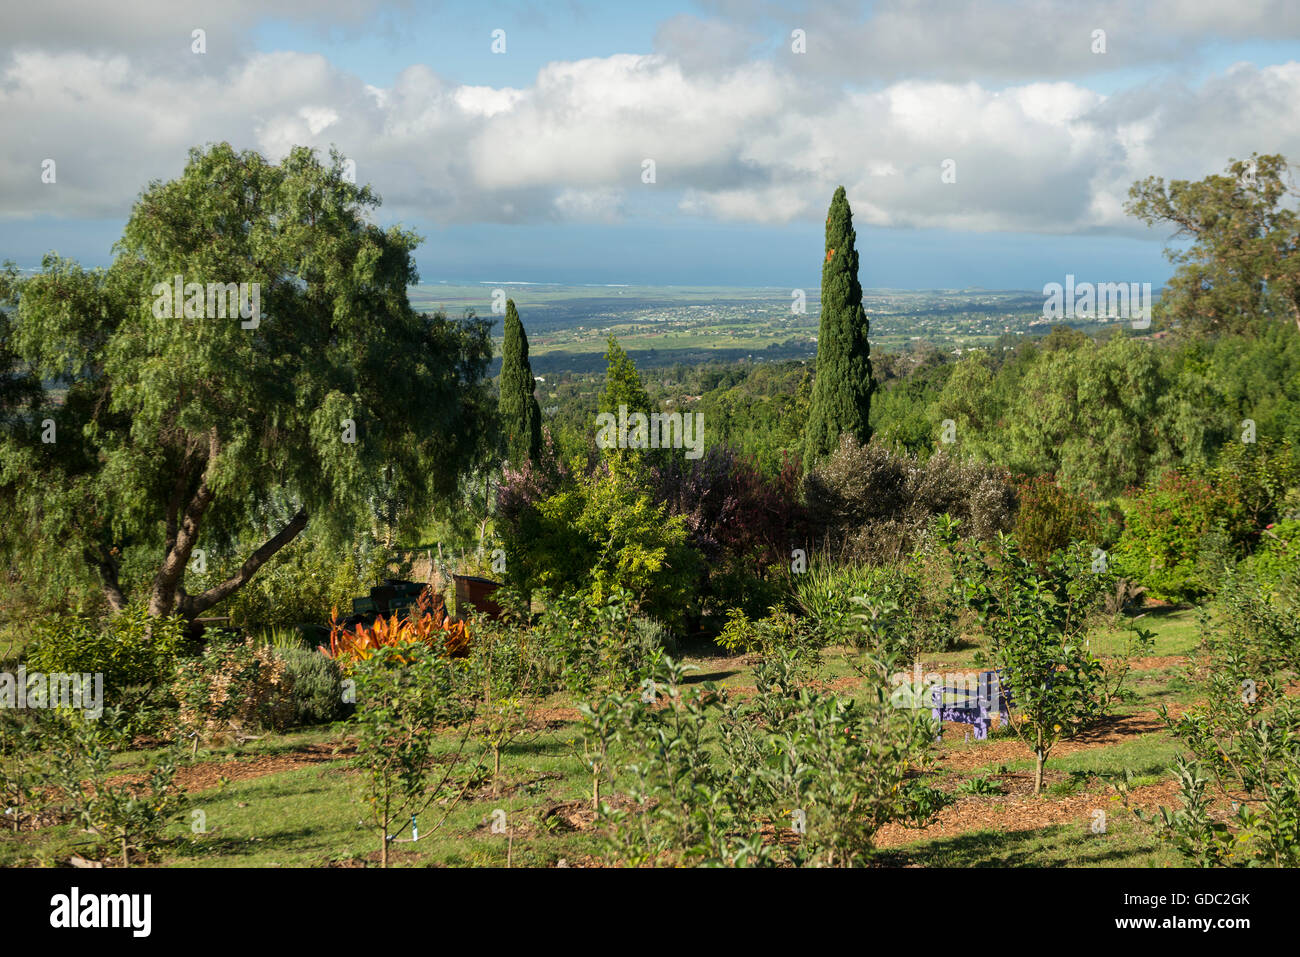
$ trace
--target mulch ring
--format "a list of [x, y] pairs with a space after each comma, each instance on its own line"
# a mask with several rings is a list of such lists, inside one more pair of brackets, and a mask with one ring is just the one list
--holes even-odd
[[[589, 798], [552, 803], [540, 809], [537, 814], [537, 827], [559, 831], [578, 831], [589, 830], [597, 826], [598, 817]], [[633, 811], [638, 808], [637, 801], [627, 796], [618, 794], [602, 795], [601, 801], [612, 808]]]
[[[879, 848], [898, 846], [926, 839], [948, 837], [979, 830], [994, 830], [1002, 832], [1028, 831], [1059, 824], [1076, 824], [1083, 828], [1091, 827], [1098, 809], [1113, 814], [1121, 812], [1122, 807], [1113, 795], [1082, 794], [1056, 798], [1032, 796], [1032, 773], [1020, 775], [1002, 775], [999, 782], [1021, 793], [999, 796], [963, 796], [939, 813], [937, 820], [927, 828], [905, 828], [898, 824], [887, 824], [878, 831], [874, 843]], [[1130, 807], [1153, 808], [1160, 806], [1178, 806], [1179, 783], [1171, 780], [1132, 789], [1128, 802]], [[1012, 779], [1023, 778], [1028, 779], [1028, 788], [1020, 787]]]
[[[19, 809], [19, 829], [15, 831], [11, 817], [6, 814], [0, 827], [5, 834], [23, 833], [29, 831], [36, 831], [46, 827], [66, 823], [72, 818], [59, 807], [48, 803], [58, 799], [59, 792], [52, 788], [41, 789], [41, 795], [34, 805], [22, 805]], [[30, 808], [34, 806], [40, 809], [34, 812]]]

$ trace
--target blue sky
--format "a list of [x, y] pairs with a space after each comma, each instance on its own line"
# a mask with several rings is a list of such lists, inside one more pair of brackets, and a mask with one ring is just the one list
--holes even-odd
[[[1145, 229], [1122, 213], [1127, 186], [1144, 175], [1201, 178], [1254, 151], [1300, 155], [1300, 16], [1289, 3], [1236, 4], [1218, 0], [1152, 0], [1141, 4], [1000, 0], [957, 5], [928, 0], [763, 5], [760, 15], [732, 2], [607, 4], [325, 2], [123, 3], [116, 21], [54, 3], [16, 13], [9, 40], [0, 39], [0, 119], [11, 133], [0, 145], [0, 256], [32, 268], [49, 249], [93, 265], [105, 264], [132, 201], [148, 179], [179, 174], [188, 146], [220, 139], [276, 157], [295, 143], [342, 149], [385, 200], [380, 220], [407, 224], [427, 237], [417, 256], [423, 279], [794, 286], [818, 282], [824, 209], [836, 184], [846, 184], [855, 213], [865, 287], [1036, 289], [1071, 272], [1083, 280], [1163, 282], [1171, 269], [1162, 252], [1169, 231]], [[41, 186], [32, 173], [46, 156], [59, 158], [59, 183]], [[207, 29], [206, 55], [190, 55], [190, 30]], [[643, 156], [659, 164], [655, 183], [640, 180]], [[506, 30], [506, 54], [492, 53], [492, 30]], [[806, 53], [790, 50], [793, 28], [806, 31]], [[940, 163], [955, 160], [956, 183], [941, 182]]]

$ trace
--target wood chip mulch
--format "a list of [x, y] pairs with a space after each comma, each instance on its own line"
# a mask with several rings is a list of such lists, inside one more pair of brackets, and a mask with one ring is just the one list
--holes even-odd
[[1188, 657], [1183, 655], [1169, 655], [1167, 656], [1150, 656], [1132, 659], [1129, 665], [1132, 671], [1160, 670], [1175, 667], [1185, 666], [1189, 661]]
[[[898, 846], [926, 839], [948, 837], [979, 830], [1009, 832], [1033, 830], [1051, 825], [1076, 824], [1083, 830], [1091, 829], [1095, 810], [1103, 810], [1109, 816], [1125, 813], [1116, 795], [1088, 793], [1062, 797], [1023, 795], [993, 796], [962, 796], [954, 804], [941, 811], [935, 823], [923, 829], [909, 829], [896, 824], [886, 825], [877, 833], [875, 843], [878, 848]], [[1133, 789], [1129, 796], [1129, 806], [1150, 809], [1160, 806], [1178, 806], [1178, 783], [1171, 780]]]
[[553, 729], [571, 723], [575, 723], [581, 721], [581, 715], [575, 707], [539, 707], [529, 710], [529, 721], [545, 729]]
[[[259, 756], [243, 760], [213, 761], [177, 766], [176, 783], [187, 792], [196, 792], [220, 786], [223, 778], [229, 781], [245, 780], [283, 772], [306, 766], [342, 760], [351, 757], [355, 752], [355, 745], [325, 745], [307, 745], [287, 754]], [[148, 779], [138, 774], [126, 774], [111, 779], [112, 783], [134, 783], [143, 785]]]

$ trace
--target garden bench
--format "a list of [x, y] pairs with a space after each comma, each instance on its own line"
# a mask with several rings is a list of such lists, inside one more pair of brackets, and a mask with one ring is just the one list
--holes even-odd
[[368, 597], [352, 599], [352, 614], [342, 621], [346, 628], [356, 624], [370, 625], [376, 618], [387, 615], [393, 615], [416, 606], [421, 592], [426, 588], [424, 584], [402, 580], [386, 579], [382, 584], [371, 588]]
[[967, 688], [934, 687], [931, 691], [932, 717], [937, 721], [952, 721], [973, 725], [976, 740], [987, 739], [993, 712], [998, 713], [1002, 727], [1009, 721], [1009, 694], [1004, 694], [997, 671], [980, 672], [977, 683], [977, 690], [973, 693]]

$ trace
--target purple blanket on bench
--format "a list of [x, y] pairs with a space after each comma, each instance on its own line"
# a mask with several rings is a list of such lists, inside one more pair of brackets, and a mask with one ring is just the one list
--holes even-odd
[[949, 721], [972, 724], [977, 741], [987, 738], [993, 712], [997, 712], [1003, 725], [1009, 721], [1009, 695], [1003, 692], [997, 672], [981, 672], [974, 692], [968, 688], [934, 687], [931, 691], [932, 717], [937, 721]]

